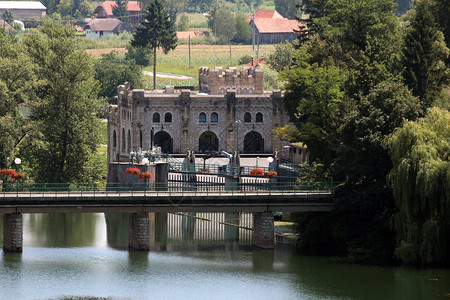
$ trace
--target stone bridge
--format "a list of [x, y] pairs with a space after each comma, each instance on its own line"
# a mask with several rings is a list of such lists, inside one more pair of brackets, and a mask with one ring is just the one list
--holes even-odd
[[130, 190], [123, 186], [121, 191], [96, 190], [36, 191], [31, 189], [27, 191], [9, 191], [0, 193], [0, 212], [3, 216], [4, 251], [22, 252], [23, 238], [22, 213], [56, 213], [75, 212], [79, 213], [98, 212], [126, 212], [131, 214], [129, 232], [129, 248], [137, 250], [149, 250], [149, 212], [252, 212], [254, 217], [253, 244], [259, 248], [274, 248], [274, 221], [273, 212], [315, 212], [328, 211], [334, 209], [332, 192], [328, 190], [319, 191], [277, 190], [238, 191], [234, 190], [224, 191], [166, 191]]

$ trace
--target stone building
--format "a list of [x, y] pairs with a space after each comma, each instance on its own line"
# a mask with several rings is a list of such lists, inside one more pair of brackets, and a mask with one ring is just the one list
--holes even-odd
[[210, 69], [202, 67], [199, 71], [199, 92], [185, 90], [177, 91], [172, 87], [168, 87], [164, 90], [148, 91], [132, 88], [127, 84], [118, 87], [118, 104], [109, 106], [108, 127], [108, 151], [109, 161], [117, 161], [119, 154], [128, 154], [139, 149], [149, 150], [154, 146], [160, 146], [163, 153], [186, 153], [187, 148], [201, 154], [210, 151], [223, 150], [233, 154], [237, 148], [240, 153], [272, 153], [282, 147], [281, 140], [272, 135], [272, 130], [277, 127], [287, 125], [288, 117], [284, 111], [282, 91], [263, 92], [263, 71], [252, 68], [243, 70], [238, 73], [235, 68], [229, 69], [223, 73], [221, 68]]

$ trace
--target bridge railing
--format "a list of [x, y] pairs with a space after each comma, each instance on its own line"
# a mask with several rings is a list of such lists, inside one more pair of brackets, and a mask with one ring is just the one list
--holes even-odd
[[12, 185], [5, 186], [1, 186], [0, 194], [0, 198], [13, 194], [28, 194], [40, 193], [45, 194], [49, 193], [58, 194], [65, 194], [76, 193], [81, 195], [84, 193], [97, 193], [108, 194], [126, 192], [140, 192], [164, 194], [177, 193], [187, 193], [191, 194], [193, 192], [201, 194], [216, 193], [218, 192], [223, 193], [241, 194], [246, 193], [289, 193], [306, 192], [310, 193], [331, 192], [337, 183], [324, 182], [305, 185], [300, 185], [294, 182], [226, 182], [187, 182], [175, 182], [159, 183], [145, 182], [132, 184], [128, 183], [107, 183], [103, 182], [99, 183], [16, 183]]
[[[230, 175], [251, 176], [250, 171], [256, 168], [261, 169], [265, 172], [269, 171], [274, 170], [273, 168], [252, 166], [234, 166], [230, 168], [228, 165], [206, 164], [190, 163], [174, 162], [170, 162], [170, 171], [175, 172], [193, 172], [201, 174], [222, 175]], [[297, 177], [299, 173], [298, 169], [292, 169], [281, 167], [274, 169], [278, 172], [278, 176], [285, 177]]]

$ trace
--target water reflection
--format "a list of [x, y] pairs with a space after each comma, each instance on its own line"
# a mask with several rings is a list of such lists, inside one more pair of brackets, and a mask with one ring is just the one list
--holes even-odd
[[24, 215], [24, 246], [53, 247], [82, 247], [91, 246], [96, 244], [96, 226], [99, 218], [99, 214], [81, 213], [56, 213], [52, 214], [34, 214]]
[[106, 228], [107, 238], [107, 243], [109, 247], [116, 249], [121, 249], [123, 250], [128, 249], [129, 221], [129, 214], [125, 213], [105, 213]]
[[386, 268], [339, 263], [326, 258], [301, 257], [290, 249], [277, 247], [274, 251], [253, 249], [251, 245], [251, 232], [235, 227], [228, 228], [224, 223], [241, 224], [249, 217], [242, 214], [170, 214], [160, 213], [150, 214], [150, 252], [125, 251], [128, 247], [128, 214], [62, 214], [24, 215], [24, 250], [22, 254], [0, 252], [0, 291], [11, 299], [56, 299], [61, 295], [78, 295], [135, 299], [208, 299], [212, 297], [216, 299], [385, 299], [432, 299], [450, 297], [450, 270], [429, 269], [421, 270], [402, 268]]

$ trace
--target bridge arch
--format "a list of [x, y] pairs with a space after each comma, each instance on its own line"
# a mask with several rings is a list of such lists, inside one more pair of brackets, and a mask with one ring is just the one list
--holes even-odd
[[213, 132], [209, 131], [205, 131], [200, 135], [199, 140], [199, 152], [204, 153], [204, 152], [213, 151], [218, 151], [219, 147], [219, 141], [217, 135]]
[[264, 140], [261, 135], [261, 134], [256, 131], [252, 131], [248, 133], [247, 133], [244, 138], [244, 153], [263, 153], [264, 151]]
[[161, 147], [161, 151], [164, 153], [173, 153], [173, 141], [169, 133], [168, 133], [164, 131], [158, 131], [154, 136], [154, 145], [157, 147]]

